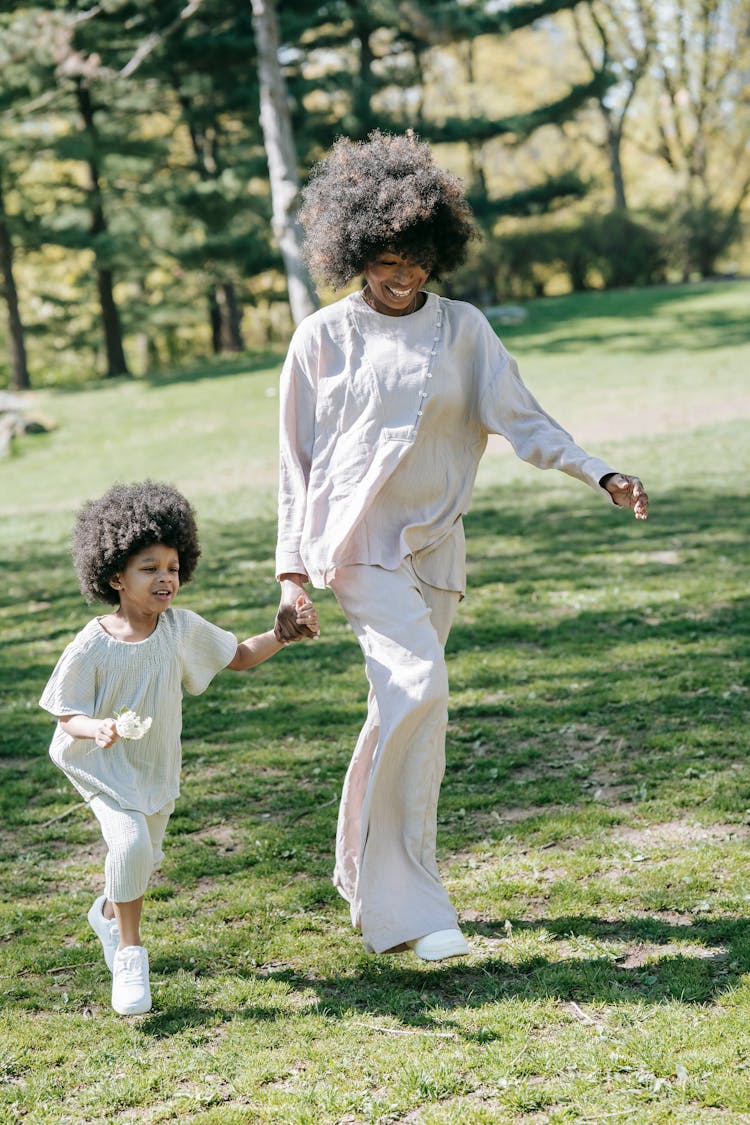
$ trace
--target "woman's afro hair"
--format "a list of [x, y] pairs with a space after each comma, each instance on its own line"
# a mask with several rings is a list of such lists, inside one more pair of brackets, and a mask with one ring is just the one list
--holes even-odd
[[435, 164], [429, 147], [410, 131], [403, 136], [374, 131], [364, 142], [338, 138], [327, 157], [314, 167], [308, 185], [303, 191], [299, 219], [305, 231], [305, 254], [311, 270], [337, 288], [347, 284], [384, 251], [393, 250], [412, 258], [436, 278], [465, 261], [469, 240], [479, 236], [460, 180]]
[[194, 573], [200, 551], [194, 511], [184, 496], [168, 484], [148, 480], [143, 482], [128, 484], [115, 484], [100, 498], [87, 502], [78, 513], [73, 533], [73, 558], [82, 593], [88, 602], [99, 601], [115, 605], [119, 602], [118, 593], [110, 586], [110, 580], [124, 569], [128, 559], [145, 547], [158, 543], [174, 548], [179, 556], [181, 585], [189, 581]]

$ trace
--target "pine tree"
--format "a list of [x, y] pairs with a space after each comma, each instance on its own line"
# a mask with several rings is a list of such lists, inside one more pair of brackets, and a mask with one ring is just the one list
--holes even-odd
[[27, 65], [25, 44], [33, 30], [33, 21], [27, 15], [22, 17], [0, 12], [0, 64], [3, 74], [3, 83], [0, 92], [0, 291], [6, 307], [8, 335], [9, 385], [13, 390], [25, 390], [31, 387], [26, 345], [26, 333], [21, 313], [15, 266], [17, 244], [23, 245], [25, 226], [22, 215], [12, 212], [7, 201], [10, 194], [14, 195], [17, 207], [23, 206], [22, 195], [17, 188], [22, 169], [27, 166], [31, 158], [29, 143], [19, 127], [26, 106], [33, 97], [39, 78], [35, 64]]
[[[392, 0], [343, 0], [305, 4], [304, 0], [286, 0], [282, 10], [282, 29], [290, 49], [299, 58], [291, 85], [297, 99], [295, 125], [301, 151], [310, 159], [322, 154], [339, 132], [357, 138], [366, 136], [374, 127], [401, 133], [411, 127], [430, 143], [468, 146], [473, 158], [472, 202], [479, 217], [488, 222], [501, 214], [539, 213], [561, 197], [581, 196], [586, 188], [574, 169], [505, 198], [489, 198], [478, 150], [484, 142], [502, 137], [517, 143], [529, 138], [540, 126], [565, 123], [589, 99], [602, 93], [612, 80], [605, 70], [593, 72], [589, 81], [574, 84], [563, 96], [530, 111], [497, 118], [483, 111], [458, 117], [442, 111], [434, 113], [424, 98], [426, 61], [431, 51], [464, 49], [470, 79], [471, 45], [481, 36], [495, 36], [499, 41], [539, 20], [575, 7], [579, 0], [546, 0], [516, 5], [500, 11], [486, 0], [472, 0], [458, 5], [454, 0], [411, 0], [407, 4]], [[339, 59], [339, 67], [329, 66], [327, 73], [311, 82], [306, 76], [312, 54], [325, 51]], [[320, 108], [311, 112], [304, 99], [316, 85]]]

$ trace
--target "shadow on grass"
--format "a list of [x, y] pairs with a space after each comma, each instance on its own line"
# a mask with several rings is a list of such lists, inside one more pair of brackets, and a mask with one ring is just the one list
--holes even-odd
[[281, 369], [286, 349], [280, 345], [236, 354], [217, 357], [197, 357], [193, 363], [148, 373], [144, 375], [74, 379], [58, 382], [40, 383], [37, 389], [42, 389], [60, 396], [101, 391], [111, 391], [119, 387], [124, 388], [136, 383], [148, 386], [156, 390], [173, 383], [186, 383], [209, 380], [233, 375], [248, 374], [270, 370], [276, 376]]
[[[568, 916], [532, 923], [517, 922], [517, 931], [540, 928], [564, 940], [583, 936], [650, 946], [652, 958], [631, 965], [625, 957], [532, 957], [525, 960], [503, 959], [502, 952], [476, 959], [410, 967], [411, 954], [367, 958], [357, 970], [322, 976], [313, 970], [301, 972], [282, 967], [261, 972], [241, 969], [235, 973], [240, 978], [278, 982], [305, 998], [305, 1006], [332, 1020], [362, 1017], [389, 1018], [411, 1028], [443, 1031], [451, 1027], [457, 1035], [470, 1040], [489, 1041], [506, 1032], [494, 1032], [492, 1012], [487, 1013], [487, 1027], [464, 1028], [449, 1014], [473, 1011], [511, 999], [619, 1005], [657, 1005], [676, 1000], [684, 1004], [705, 1005], [732, 991], [750, 969], [750, 920], [697, 920], [689, 925], [677, 925], [653, 918], [631, 917], [612, 922], [589, 916]], [[203, 1004], [154, 1013], [144, 1024], [144, 1030], [156, 1038], [167, 1037], [202, 1022], [231, 1021], [238, 1018], [263, 1021], [288, 1018], [288, 1006], [270, 999], [268, 1007], [255, 1004], [229, 1011]], [[504, 937], [503, 925], [499, 922], [465, 927], [467, 934]], [[222, 950], [202, 950], [207, 972], [222, 959]], [[678, 948], [687, 941], [716, 951], [702, 956]], [[155, 959], [154, 972], [169, 972], [175, 965]], [[658, 946], [667, 947], [661, 957]], [[505, 946], [512, 951], [512, 938]]]
[[[719, 287], [710, 284], [654, 287], [644, 291], [626, 289], [564, 296], [531, 302], [529, 320], [518, 326], [497, 326], [498, 333], [509, 346], [518, 345], [528, 349], [534, 348], [536, 337], [548, 347], [551, 339], [556, 352], [606, 351], [621, 350], [651, 354], [665, 350], [700, 351], [746, 345], [750, 339], [747, 316], [738, 293], [737, 307], [733, 309], [691, 309], [687, 315], [682, 306], [701, 295], [731, 291], [731, 284]], [[620, 330], [615, 327], [617, 320], [623, 322]], [[685, 329], [689, 318], [689, 332]]]
[[285, 348], [278, 346], [261, 351], [254, 350], [234, 356], [224, 356], [216, 358], [203, 358], [192, 365], [147, 375], [142, 378], [156, 389], [169, 384], [193, 382], [226, 376], [272, 371], [277, 374], [282, 366], [285, 354]]
[[[499, 505], [484, 492], [466, 522], [471, 583], [447, 647], [457, 697], [451, 708], [447, 802], [481, 810], [519, 796], [489, 784], [523, 766], [538, 762], [537, 777], [523, 777], [524, 800], [543, 804], [556, 798], [543, 779], [544, 754], [566, 726], [587, 724], [623, 739], [631, 752], [663, 731], [657, 774], [662, 782], [685, 771], [687, 757], [701, 744], [702, 770], [722, 769], [739, 748], [726, 733], [739, 729], [745, 688], [738, 667], [750, 648], [750, 599], [709, 586], [710, 603], [703, 605], [679, 597], [625, 608], [566, 605], [564, 614], [526, 613], [534, 593], [563, 588], [584, 597], [614, 582], [665, 592], [711, 573], [718, 559], [738, 574], [747, 563], [744, 496], [687, 492], [661, 498], [653, 521], [644, 526], [616, 513], [592, 512], [572, 518], [569, 505], [539, 505], [538, 494], [530, 492], [534, 509], [516, 496], [514, 507]], [[235, 746], [286, 743], [274, 798], [284, 810], [297, 810], [305, 800], [319, 832], [329, 823], [315, 814], [315, 800], [329, 801], [331, 787], [300, 789], [300, 777], [309, 771], [309, 739], [338, 739], [337, 769], [355, 739], [364, 710], [366, 687], [358, 650], [328, 592], [319, 596], [325, 634], [319, 642], [294, 648], [246, 677], [221, 674], [201, 698], [185, 700], [186, 754], [197, 740], [216, 748], [217, 761]], [[0, 561], [0, 578], [8, 576], [0, 600], [4, 642], [0, 649], [0, 700], [5, 708], [1, 756], [13, 759], [13, 784], [0, 793], [0, 811], [6, 826], [20, 828], [35, 816], [45, 820], [49, 789], [62, 778], [46, 759], [50, 724], [35, 704], [62, 647], [92, 614], [82, 603], [66, 560], [51, 552], [27, 557], [19, 548], [16, 557]], [[271, 625], [278, 591], [269, 574], [275, 526], [271, 519], [247, 526], [206, 528], [206, 551], [195, 581], [181, 593], [179, 601], [227, 627], [257, 632]], [[228, 813], [240, 817], [248, 793], [221, 785], [190, 787], [195, 816], [209, 823]], [[734, 797], [725, 790], [713, 799], [717, 808], [744, 809], [748, 799], [740, 784]], [[571, 692], [569, 666], [583, 664], [584, 690]], [[543, 690], [533, 698], [519, 690], [529, 675], [539, 675]], [[612, 649], [626, 642], [634, 657], [618, 658], [614, 679]], [[498, 669], [491, 661], [507, 650], [509, 665]], [[631, 768], [613, 761], [612, 785], [622, 781], [616, 771]], [[577, 782], [562, 798], [584, 797]], [[482, 611], [472, 620], [475, 602]]]

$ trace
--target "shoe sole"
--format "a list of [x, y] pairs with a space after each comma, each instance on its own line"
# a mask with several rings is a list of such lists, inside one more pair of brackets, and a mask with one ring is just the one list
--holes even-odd
[[113, 1004], [113, 1010], [119, 1015], [125, 1016], [145, 1014], [151, 1010], [152, 1004], [150, 997], [147, 1005], [142, 1004], [134, 1006], [124, 1007], [117, 1008]]
[[454, 938], [441, 943], [431, 943], [427, 950], [419, 950], [420, 939], [412, 943], [407, 943], [415, 954], [421, 959], [427, 961], [435, 961], [468, 955], [469, 951], [467, 944], [463, 938], [460, 941]]
[[446, 947], [436, 951], [430, 951], [429, 954], [413, 952], [421, 959], [427, 961], [435, 961], [444, 960], [456, 957], [467, 956], [469, 951], [466, 947], [458, 948], [454, 948]]

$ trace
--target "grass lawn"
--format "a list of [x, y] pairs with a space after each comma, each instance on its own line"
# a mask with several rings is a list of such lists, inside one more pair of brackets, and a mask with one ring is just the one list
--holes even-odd
[[143, 933], [152, 963], [153, 1012], [124, 1020], [109, 1009], [108, 975], [85, 914], [100, 886], [103, 850], [95, 823], [46, 754], [52, 727], [36, 702], [58, 654], [91, 614], [78, 593], [67, 551], [73, 512], [115, 479], [164, 478], [184, 489], [198, 507], [205, 557], [179, 601], [243, 636], [271, 626], [277, 598], [272, 573], [278, 355], [248, 356], [174, 376], [34, 395], [32, 407], [58, 424], [53, 433], [25, 437], [0, 468], [0, 703], [2, 710], [0, 816], [0, 1122], [273, 1125], [622, 1123], [642, 1125], [750, 1122], [750, 768], [748, 749], [750, 282], [579, 296], [532, 303], [526, 323], [500, 331], [538, 398], [594, 452], [645, 479], [652, 499], [652, 518], [643, 526], [561, 474], [539, 474], [494, 441], [481, 468], [467, 531], [471, 586], [448, 645], [453, 704], [438, 836], [441, 866], [471, 944], [470, 958], [431, 966], [407, 955], [366, 956], [330, 881], [337, 795], [365, 705], [365, 685], [357, 647], [329, 593], [319, 594], [323, 638], [287, 651], [247, 676], [224, 674], [185, 707], [183, 793], [168, 832], [165, 861], [147, 897]]

